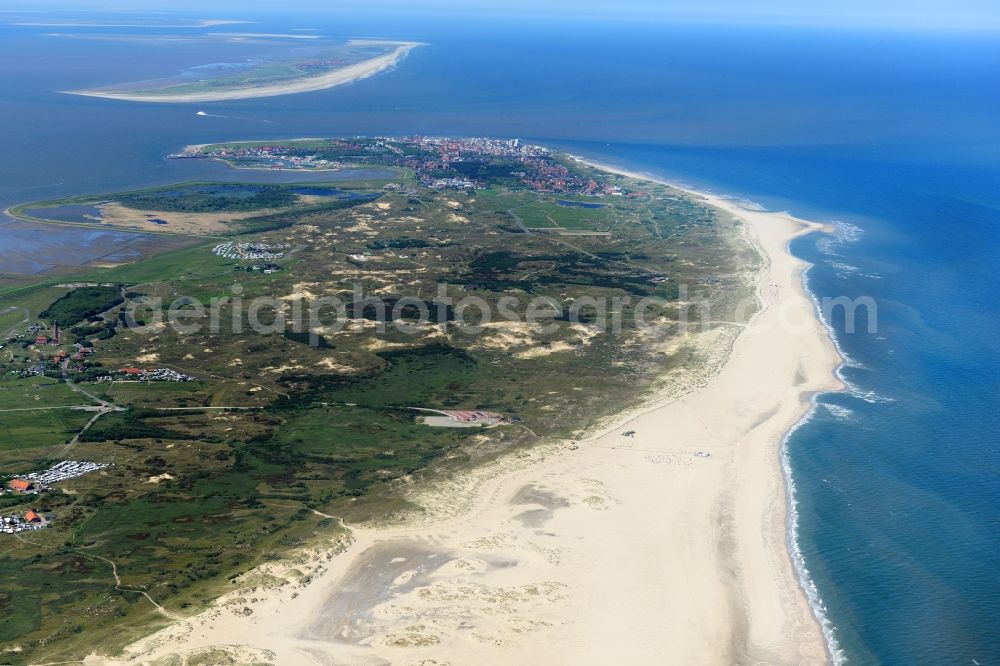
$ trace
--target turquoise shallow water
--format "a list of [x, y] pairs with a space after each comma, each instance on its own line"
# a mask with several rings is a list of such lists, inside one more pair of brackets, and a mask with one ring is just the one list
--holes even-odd
[[[1000, 149], [1000, 40], [992, 35], [572, 23], [471, 23], [377, 19], [256, 16], [261, 33], [316, 26], [332, 37], [375, 36], [428, 41], [393, 72], [344, 88], [311, 94], [195, 106], [131, 104], [58, 95], [55, 90], [161, 76], [198, 64], [233, 61], [248, 51], [196, 42], [170, 46], [47, 37], [44, 30], [0, 26], [0, 137], [6, 158], [0, 162], [0, 204], [226, 175], [219, 166], [162, 159], [187, 144], [242, 138], [393, 133], [517, 136], [822, 220], [838, 222], [838, 236], [801, 238], [792, 249], [814, 263], [807, 284], [817, 296], [872, 296], [878, 305], [877, 331], [847, 334], [839, 320], [829, 322], [851, 365], [841, 369], [851, 391], [817, 398], [815, 413], [788, 439], [787, 460], [796, 489], [799, 547], [830, 624], [837, 658], [856, 664], [987, 664], [1000, 659], [1000, 483], [1000, 344]], [[0, 236], [0, 273], [52, 246], [74, 247], [68, 231], [6, 226]]]

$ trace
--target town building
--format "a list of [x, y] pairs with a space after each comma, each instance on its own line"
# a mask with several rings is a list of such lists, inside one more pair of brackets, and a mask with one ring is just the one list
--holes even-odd
[[27, 493], [35, 491], [35, 486], [33, 482], [22, 479], [13, 479], [7, 485], [14, 491], [20, 493]]

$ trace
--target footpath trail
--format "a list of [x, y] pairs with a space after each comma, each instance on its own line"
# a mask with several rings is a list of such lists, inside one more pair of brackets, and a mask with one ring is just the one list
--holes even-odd
[[[154, 607], [159, 613], [174, 621], [180, 621], [186, 619], [169, 611], [155, 601], [146, 591], [128, 586], [123, 585], [115, 562], [107, 558], [90, 553], [80, 549], [69, 549], [73, 552], [88, 557], [100, 560], [110, 565], [112, 573], [115, 583], [114, 587], [116, 591], [136, 593], [140, 594], [146, 598]], [[14, 533], [14, 537], [26, 544], [51, 550], [56, 550], [54, 547], [26, 539], [19, 534]]]

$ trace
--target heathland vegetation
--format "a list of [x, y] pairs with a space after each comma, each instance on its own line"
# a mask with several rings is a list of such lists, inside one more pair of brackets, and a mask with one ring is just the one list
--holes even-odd
[[[450, 167], [435, 143], [356, 140], [284, 147], [308, 153], [330, 146], [330, 158], [399, 169], [390, 181], [336, 184], [346, 195], [303, 200], [293, 186], [229, 189], [188, 184], [116, 196], [116, 201], [148, 212], [230, 210], [252, 213], [227, 227], [232, 240], [275, 257], [264, 260], [214, 253], [218, 239], [135, 263], [0, 293], [5, 308], [44, 303], [44, 312], [16, 327], [0, 353], [0, 477], [5, 480], [66, 457], [112, 464], [99, 473], [64, 482], [39, 496], [0, 495], [4, 514], [33, 507], [52, 517], [50, 526], [19, 539], [0, 534], [0, 643], [21, 649], [4, 658], [19, 663], [77, 660], [99, 644], [110, 651], [174, 617], [191, 614], [240, 582], [239, 574], [339, 533], [338, 519], [389, 522], [415, 510], [409, 487], [547, 438], [572, 438], [614, 411], [662, 386], [672, 372], [691, 372], [710, 362], [703, 340], [732, 337], [740, 300], [749, 295], [757, 256], [740, 240], [735, 219], [666, 186], [609, 175], [548, 152], [493, 148], [510, 143], [449, 143]], [[492, 428], [429, 428], [414, 408], [482, 410], [503, 414], [507, 422]], [[295, 329], [272, 324], [321, 298], [338, 298], [353, 315], [338, 329], [329, 310], [316, 323]], [[177, 327], [166, 315], [217, 302], [220, 327]], [[188, 381], [138, 380], [124, 370], [170, 369]], [[684, 310], [697, 300], [710, 305], [695, 331], [683, 329]], [[59, 345], [38, 345], [35, 336], [58, 323], [68, 334]], [[528, 309], [543, 300], [548, 305], [542, 322], [528, 323]], [[657, 326], [643, 329], [635, 320], [643, 298], [653, 298], [641, 313]], [[383, 305], [400, 326], [376, 321]], [[482, 316], [506, 308], [518, 321]], [[267, 304], [254, 315], [244, 306], [255, 299]], [[481, 324], [477, 332], [460, 326], [458, 320]], [[475, 297], [476, 307], [459, 307], [465, 297]]]

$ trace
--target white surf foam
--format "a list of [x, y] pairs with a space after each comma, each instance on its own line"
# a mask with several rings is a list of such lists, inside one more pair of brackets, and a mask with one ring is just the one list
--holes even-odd
[[[811, 409], [785, 434], [780, 447], [780, 459], [787, 490], [787, 545], [798, 580], [824, 636], [831, 662], [835, 666], [841, 666], [847, 662], [847, 657], [837, 638], [836, 627], [827, 615], [827, 610], [819, 590], [808, 569], [799, 541], [799, 520], [797, 490], [792, 473], [788, 444], [796, 431], [814, 418], [818, 408], [818, 394], [811, 397]], [[811, 266], [803, 271], [801, 278], [804, 290], [812, 299], [817, 317], [826, 329], [828, 337], [836, 348], [842, 360], [834, 372], [850, 393], [852, 384], [843, 377], [845, 367], [864, 368], [863, 364], [853, 359], [844, 351], [831, 326], [823, 316], [820, 299], [810, 287], [808, 277]], [[817, 245], [822, 253], [836, 257], [836, 247], [860, 238], [860, 228], [834, 221], [836, 235], [820, 238]], [[850, 416], [851, 410], [834, 405], [823, 404], [836, 417], [838, 408], [848, 412], [845, 416]], [[825, 251], [822, 242], [828, 241]]]
[[833, 257], [841, 257], [840, 250], [845, 244], [856, 242], [860, 239], [864, 232], [862, 228], [856, 225], [849, 223], [835, 220], [831, 222], [834, 229], [833, 233], [817, 240], [817, 248], [821, 254]]
[[854, 411], [849, 408], [839, 405], [828, 403], [822, 403], [826, 410], [834, 417], [840, 419], [847, 419], [853, 415]]
[[786, 435], [782, 442], [780, 450], [781, 463], [787, 489], [788, 504], [786, 533], [788, 541], [787, 546], [801, 587], [824, 636], [833, 666], [841, 666], [847, 662], [847, 658], [837, 638], [836, 628], [827, 615], [827, 608], [806, 564], [799, 542], [799, 522], [797, 489], [792, 475], [790, 457], [788, 450], [790, 439], [799, 428], [813, 418], [818, 404], [814, 396], [812, 408]]

